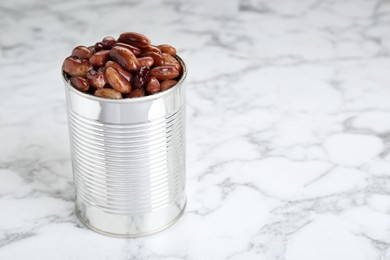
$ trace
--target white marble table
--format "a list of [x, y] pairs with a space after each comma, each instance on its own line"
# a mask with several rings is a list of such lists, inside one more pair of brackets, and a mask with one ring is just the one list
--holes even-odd
[[[299, 1], [206, 0], [198, 1], [107, 1], [1, 1], [0, 9], [0, 259], [176, 259], [337, 260], [390, 260], [390, 2], [386, 0], [326, 1], [311, 0]], [[73, 188], [63, 86], [60, 77], [61, 62], [75, 45], [92, 43], [106, 35], [117, 35], [123, 31], [143, 32], [156, 43], [170, 43], [176, 46], [189, 67], [188, 79], [187, 174], [188, 207], [184, 216], [176, 225], [156, 235], [139, 239], [116, 239], [95, 234], [82, 226], [73, 214]]]

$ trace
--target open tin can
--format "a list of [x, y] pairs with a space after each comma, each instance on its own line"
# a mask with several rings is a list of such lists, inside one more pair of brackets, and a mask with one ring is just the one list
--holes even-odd
[[76, 195], [76, 214], [84, 225], [97, 232], [107, 235], [119, 237], [136, 237], [156, 233], [168, 227], [177, 221], [183, 213], [186, 204], [185, 187], [185, 119], [186, 91], [183, 82], [188, 71], [182, 59], [176, 56], [183, 69], [182, 76], [176, 85], [165, 91], [152, 95], [139, 98], [119, 99], [121, 100], [102, 98], [80, 92], [72, 86], [63, 72], [63, 79], [65, 84], [71, 151], [72, 165]]

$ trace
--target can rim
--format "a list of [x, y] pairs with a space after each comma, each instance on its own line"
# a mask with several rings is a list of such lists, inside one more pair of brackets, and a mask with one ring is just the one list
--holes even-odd
[[176, 85], [169, 89], [156, 94], [151, 95], [142, 97], [135, 98], [117, 99], [111, 99], [107, 98], [99, 97], [89, 94], [87, 94], [78, 90], [71, 85], [65, 73], [61, 67], [62, 76], [62, 79], [64, 83], [66, 88], [76, 94], [85, 98], [96, 101], [108, 103], [134, 103], [153, 100], [163, 97], [168, 95], [174, 91], [179, 87], [186, 77], [187, 75], [187, 69], [185, 64], [183, 60], [177, 55], [175, 55], [176, 58], [180, 63], [182, 67], [182, 75], [181, 77], [176, 84]]

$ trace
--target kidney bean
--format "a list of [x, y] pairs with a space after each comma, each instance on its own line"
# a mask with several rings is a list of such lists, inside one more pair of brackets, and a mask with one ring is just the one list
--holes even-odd
[[137, 88], [139, 89], [134, 89], [129, 93], [129, 97], [132, 98], [137, 97], [141, 97], [145, 96], [145, 92], [143, 88]]
[[156, 52], [161, 54], [161, 50], [155, 46], [149, 45], [151, 46], [148, 46], [144, 48], [142, 48], [142, 51], [145, 52]]
[[103, 38], [102, 43], [106, 50], [107, 49], [111, 49], [116, 42], [116, 39], [114, 37], [110, 36], [107, 36]]
[[136, 57], [140, 56], [142, 53], [141, 49], [140, 49], [129, 44], [121, 43], [115, 43], [114, 46], [118, 46], [126, 48], [133, 52]]
[[111, 67], [107, 67], [109, 68], [106, 68], [106, 71], [105, 75], [108, 83], [109, 83], [112, 88], [121, 93], [128, 93], [130, 92], [132, 87], [130, 82], [127, 81], [124, 77], [120, 75], [118, 71]]
[[102, 89], [97, 89], [94, 94], [96, 96], [105, 98], [116, 99], [122, 99], [122, 94], [119, 92], [113, 89], [107, 88], [100, 88]]
[[117, 62], [113, 61], [109, 61], [105, 64], [105, 68], [111, 67], [118, 71], [127, 81], [131, 82], [132, 78], [132, 74], [129, 72], [123, 69]]
[[108, 61], [110, 56], [109, 55], [110, 50], [103, 50], [98, 52], [97, 52], [93, 55], [92, 56], [89, 60], [89, 61], [94, 67], [98, 67], [102, 66]]
[[159, 66], [164, 65], [164, 61], [165, 63], [163, 56], [162, 57], [161, 53], [153, 52], [146, 52], [142, 55], [145, 57], [145, 56], [148, 57], [152, 57], [154, 61], [154, 65]]
[[164, 65], [169, 65], [173, 66], [180, 72], [182, 68], [181, 64], [179, 62], [176, 58], [171, 55], [167, 53], [162, 53], [162, 55], [164, 59]]
[[89, 84], [96, 88], [102, 88], [105, 86], [106, 82], [105, 74], [104, 73], [100, 71], [91, 70], [87, 73], [87, 77]]
[[92, 69], [93, 68], [89, 61], [87, 60], [82, 60], [75, 57], [69, 57], [67, 58], [66, 58], [63, 64], [63, 69], [68, 75], [77, 77], [78, 76], [85, 77], [88, 71]]
[[151, 67], [154, 63], [154, 59], [152, 57], [146, 56], [144, 57], [138, 58], [138, 61], [140, 66], [144, 66]]
[[143, 66], [137, 72], [134, 78], [133, 83], [133, 87], [136, 88], [142, 88], [148, 79], [149, 77], [149, 67]]
[[118, 42], [122, 42], [125, 43], [130, 44], [136, 47], [144, 48], [150, 45], [151, 43], [150, 39], [148, 38], [144, 35], [138, 33], [132, 32], [127, 32], [121, 34], [118, 39]]
[[167, 90], [168, 89], [174, 86], [177, 82], [176, 80], [166, 80], [162, 81], [160, 85], [161, 87], [161, 91]]
[[176, 50], [173, 46], [166, 44], [161, 44], [163, 45], [159, 45], [156, 47], [160, 49], [162, 53], [167, 53], [173, 56], [177, 55], [176, 54]]
[[139, 65], [138, 61], [133, 52], [123, 47], [118, 46], [114, 46], [110, 51], [110, 55], [113, 60], [117, 62], [125, 69], [129, 71], [134, 71], [138, 69]]
[[86, 92], [89, 88], [89, 84], [87, 80], [85, 78], [81, 77], [77, 76], [79, 77], [71, 77], [70, 79], [71, 85], [75, 87], [77, 89], [83, 92]]
[[104, 44], [102, 42], [99, 42], [95, 43], [94, 47], [96, 52], [98, 52], [104, 50]]
[[87, 47], [83, 46], [76, 46], [72, 51], [72, 52], [71, 56], [78, 57], [76, 58], [83, 59], [89, 59], [92, 55], [92, 53]]
[[147, 82], [146, 88], [146, 92], [149, 94], [153, 94], [157, 93], [161, 91], [160, 82], [154, 77], [150, 77]]
[[164, 80], [176, 78], [178, 75], [179, 77], [179, 71], [173, 66], [159, 66], [150, 70], [150, 75], [157, 78], [159, 80]]

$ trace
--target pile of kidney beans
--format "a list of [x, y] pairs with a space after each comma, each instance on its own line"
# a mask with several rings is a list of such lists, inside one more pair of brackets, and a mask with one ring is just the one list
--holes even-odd
[[141, 97], [154, 94], [168, 89], [176, 84], [182, 73], [182, 67], [179, 61], [175, 58], [176, 54], [176, 50], [173, 46], [165, 44], [156, 46], [151, 45], [151, 40], [142, 34], [131, 32], [126, 32], [121, 34], [117, 40], [110, 36], [105, 37], [101, 42], [97, 42], [93, 47], [78, 46], [73, 49], [71, 56], [67, 57], [63, 64], [63, 70], [66, 74], [72, 86], [80, 91], [100, 97], [115, 99]]

